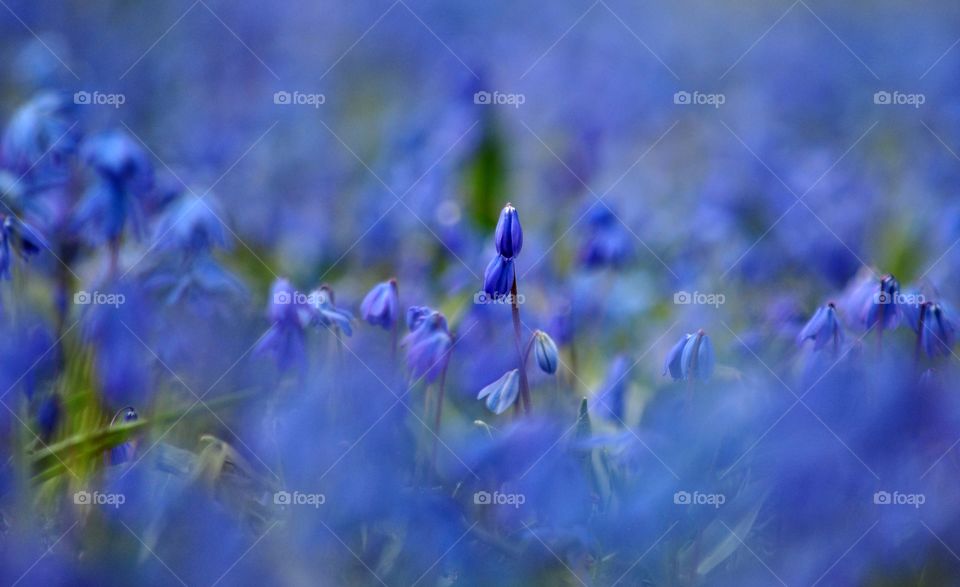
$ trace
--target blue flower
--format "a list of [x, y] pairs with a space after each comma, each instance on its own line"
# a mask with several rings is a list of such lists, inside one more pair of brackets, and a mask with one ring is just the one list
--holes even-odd
[[184, 194], [173, 202], [167, 205], [154, 228], [154, 241], [160, 249], [173, 248], [192, 253], [211, 250], [217, 248], [228, 248], [229, 243], [224, 225], [221, 219], [225, 214], [211, 194], [207, 195], [201, 200], [199, 196]]
[[878, 324], [880, 330], [895, 328], [899, 325], [901, 319], [900, 288], [899, 283], [893, 275], [886, 274], [881, 279], [878, 289], [868, 301], [865, 316], [865, 323], [868, 328]]
[[832, 342], [835, 352], [843, 341], [844, 336], [835, 305], [831, 302], [824, 306], [819, 307], [813, 316], [806, 324], [801, 331], [798, 338], [800, 343], [806, 340], [814, 340], [814, 350], [819, 350]]
[[496, 250], [500, 256], [510, 259], [516, 257], [521, 251], [523, 240], [523, 233], [517, 211], [512, 205], [508, 203], [501, 212], [495, 231], [495, 238]]
[[73, 220], [74, 228], [93, 244], [118, 240], [128, 220], [136, 219], [138, 202], [153, 187], [154, 171], [146, 152], [126, 134], [118, 131], [112, 131], [87, 140], [81, 148], [82, 158], [97, 176], [79, 204]]
[[491, 383], [482, 389], [478, 394], [477, 399], [482, 399], [486, 398], [486, 404], [487, 408], [497, 415], [501, 414], [511, 407], [515, 402], [519, 393], [519, 371], [515, 368], [503, 374], [499, 379]]
[[711, 340], [701, 329], [687, 340], [683, 350], [681, 362], [683, 377], [687, 380], [695, 379], [700, 380], [706, 380], [712, 376], [714, 368], [714, 353]]
[[449, 333], [446, 318], [439, 312], [434, 311], [418, 319], [415, 329], [403, 338], [403, 345], [406, 349], [406, 358], [408, 370], [413, 377], [420, 378], [425, 378], [428, 383], [436, 379], [445, 368], [449, 358], [449, 352], [452, 346], [452, 337]]
[[372, 325], [378, 325], [387, 330], [393, 328], [398, 319], [398, 310], [399, 304], [397, 283], [395, 279], [380, 283], [373, 287], [361, 303], [361, 316]]
[[10, 269], [14, 255], [26, 262], [43, 248], [50, 248], [36, 230], [13, 216], [7, 216], [0, 227], [0, 278], [10, 279]]
[[487, 267], [484, 274], [484, 291], [491, 297], [498, 298], [509, 294], [513, 285], [515, 275], [514, 262], [512, 258], [508, 258], [498, 255], [491, 262]]
[[931, 302], [925, 302], [918, 306], [903, 305], [904, 313], [912, 328], [918, 335], [918, 346], [924, 350], [930, 358], [937, 355], [948, 356], [951, 352], [956, 340], [955, 327], [952, 320], [947, 317], [944, 308], [939, 304]]
[[408, 308], [406, 315], [406, 323], [409, 330], [414, 331], [426, 317], [430, 315], [433, 311], [431, 308], [424, 306], [412, 306]]
[[664, 362], [663, 371], [663, 375], [669, 373], [674, 380], [683, 380], [683, 375], [682, 360], [683, 350], [691, 336], [690, 334], [685, 334], [669, 351]]
[[618, 267], [624, 264], [630, 257], [633, 251], [632, 246], [632, 237], [617, 219], [614, 213], [605, 206], [600, 206], [589, 212], [587, 234], [580, 251], [580, 259], [585, 266], [593, 268], [608, 267]]
[[553, 374], [557, 371], [559, 357], [558, 348], [552, 339], [543, 331], [537, 330], [534, 334], [534, 349], [535, 355], [538, 365], [542, 371], [548, 374]]
[[283, 370], [295, 365], [303, 366], [305, 359], [305, 336], [304, 327], [310, 319], [309, 309], [303, 307], [293, 286], [287, 279], [279, 278], [272, 285], [266, 313], [271, 325], [268, 331], [257, 344], [254, 353], [259, 354], [272, 354], [279, 368]]
[[74, 130], [74, 105], [67, 95], [58, 93], [44, 93], [38, 95], [17, 110], [11, 119], [2, 138], [2, 161], [4, 166], [18, 175], [28, 174], [34, 188], [40, 188], [44, 184], [61, 182], [67, 179], [68, 158], [76, 152], [80, 134]]
[[174, 258], [160, 257], [160, 262], [148, 270], [143, 284], [150, 290], [162, 294], [165, 305], [174, 305], [186, 302], [203, 313], [224, 308], [227, 301], [247, 295], [247, 289], [238, 278], [220, 265], [210, 252], [199, 252], [182, 258], [178, 256]]
[[664, 364], [663, 374], [669, 373], [674, 380], [705, 380], [711, 378], [715, 364], [714, 353], [711, 340], [701, 328], [697, 333], [684, 335], [669, 351]]
[[347, 336], [352, 336], [352, 325], [353, 315], [348, 311], [334, 306], [334, 295], [332, 289], [326, 286], [322, 286], [308, 294], [307, 303], [311, 312], [311, 323], [321, 325], [328, 329], [333, 329], [344, 332]]

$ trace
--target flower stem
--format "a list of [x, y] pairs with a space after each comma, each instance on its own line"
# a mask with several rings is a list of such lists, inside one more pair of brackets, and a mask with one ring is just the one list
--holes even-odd
[[431, 461], [432, 465], [431, 469], [436, 472], [436, 466], [438, 445], [441, 422], [441, 418], [445, 389], [445, 383], [447, 368], [447, 364], [445, 363], [440, 375], [439, 382], [439, 388], [436, 413], [434, 423], [434, 437]]
[[516, 347], [519, 361], [520, 389], [520, 393], [525, 413], [529, 415], [532, 410], [532, 405], [530, 396], [529, 387], [525, 366], [525, 359], [524, 354], [521, 348], [521, 324], [518, 301], [518, 289], [516, 275], [514, 278], [511, 289], [511, 303]]
[[926, 303], [920, 306], [918, 321], [917, 336], [915, 351], [915, 365], [919, 367], [921, 355], [923, 333], [925, 326], [925, 317]]

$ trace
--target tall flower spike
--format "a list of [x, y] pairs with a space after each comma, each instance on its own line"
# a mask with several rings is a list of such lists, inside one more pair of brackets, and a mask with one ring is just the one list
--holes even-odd
[[433, 311], [428, 315], [421, 317], [416, 323], [416, 328], [403, 338], [403, 344], [406, 349], [407, 368], [413, 378], [424, 378], [428, 384], [438, 377], [443, 371], [449, 359], [449, 351], [452, 346], [452, 337], [449, 332], [446, 319], [441, 313]]
[[814, 350], [819, 350], [829, 344], [833, 344], [834, 351], [838, 350], [839, 346], [843, 341], [844, 336], [835, 305], [831, 302], [826, 305], [819, 307], [812, 317], [801, 330], [798, 339], [800, 343], [809, 340], [814, 340]]
[[515, 276], [514, 262], [513, 258], [508, 258], [498, 255], [491, 262], [487, 267], [484, 274], [484, 290], [486, 294], [494, 298], [498, 298], [509, 294], [513, 285]]
[[376, 325], [388, 330], [394, 327], [398, 319], [398, 308], [399, 304], [397, 283], [395, 279], [380, 283], [373, 287], [363, 300], [360, 307], [362, 318], [372, 325]]
[[509, 202], [502, 210], [496, 227], [495, 236], [496, 249], [499, 255], [509, 259], [518, 255], [521, 251], [523, 240], [523, 234], [517, 211]]

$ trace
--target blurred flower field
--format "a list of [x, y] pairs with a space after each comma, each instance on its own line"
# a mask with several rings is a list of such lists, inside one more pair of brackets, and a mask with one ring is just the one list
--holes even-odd
[[957, 336], [960, 268], [960, 5], [801, 1], [770, 4], [578, 0], [557, 4], [418, 0], [282, 1], [270, 5], [216, 0], [89, 3], [0, 0], [0, 261], [0, 583], [8, 585], [759, 586], [951, 586], [960, 583], [960, 402]]

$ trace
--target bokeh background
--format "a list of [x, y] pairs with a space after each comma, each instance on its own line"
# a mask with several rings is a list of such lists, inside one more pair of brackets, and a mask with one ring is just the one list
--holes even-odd
[[[2, 286], [0, 534], [0, 579], [21, 584], [613, 585], [953, 585], [960, 574], [957, 487], [960, 411], [951, 382], [956, 368], [951, 325], [936, 352], [921, 353], [906, 307], [898, 324], [872, 327], [864, 312], [884, 273], [938, 304], [950, 325], [960, 262], [960, 86], [960, 6], [946, 3], [784, 1], [772, 3], [573, 1], [547, 5], [525, 1], [183, 2], [2, 2], [0, 18], [3, 216], [24, 222], [41, 243], [23, 264], [15, 229], [3, 233], [10, 278]], [[518, 363], [509, 308], [477, 302], [501, 209], [509, 201], [520, 211], [525, 243], [516, 263], [524, 343], [537, 328], [549, 332], [561, 350], [555, 376], [529, 368], [534, 414], [490, 414], [476, 394]], [[444, 313], [454, 343], [444, 381], [410, 375], [407, 344], [393, 352], [391, 332], [366, 323], [359, 306], [371, 287], [391, 277], [399, 281], [399, 338], [407, 306], [429, 306]], [[277, 316], [275, 293], [282, 278], [296, 294], [328, 284], [335, 306], [355, 319], [283, 331], [284, 346], [263, 350], [290, 316]], [[707, 381], [671, 382], [662, 365], [679, 338], [702, 328], [710, 336], [718, 365]], [[839, 308], [843, 345], [824, 349], [796, 340], [808, 319], [829, 300]], [[123, 505], [76, 503], [80, 490], [124, 497]], [[476, 503], [477, 491], [523, 497], [519, 506]], [[281, 491], [324, 497], [321, 505], [276, 503]], [[677, 494], [723, 496], [721, 506], [677, 502]], [[445, 384], [439, 431], [426, 407]], [[110, 422], [129, 405], [138, 419], [118, 431]], [[911, 504], [883, 503], [882, 494], [913, 496]]]

